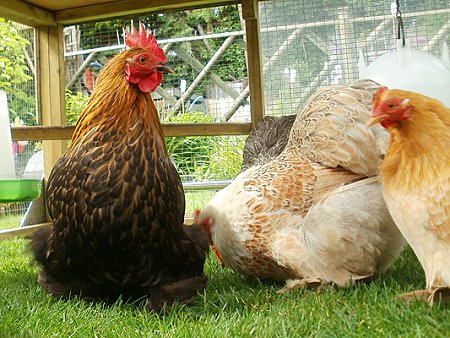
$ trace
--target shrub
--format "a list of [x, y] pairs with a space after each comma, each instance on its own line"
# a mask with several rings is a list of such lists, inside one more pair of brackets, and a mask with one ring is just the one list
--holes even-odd
[[[184, 181], [201, 181], [207, 179], [230, 179], [240, 172], [242, 161], [242, 151], [244, 144], [245, 136], [194, 136], [192, 137], [167, 137], [166, 142], [168, 150], [178, 172]], [[187, 112], [181, 115], [177, 115], [173, 116], [168, 119], [169, 123], [213, 123], [215, 118], [202, 112]]]
[[90, 97], [82, 94], [84, 93], [78, 92], [75, 94], [71, 91], [67, 89], [65, 92], [66, 110], [67, 125], [75, 125], [76, 122], [79, 116], [86, 104], [89, 98]]
[[[172, 160], [173, 161], [178, 172], [184, 181], [198, 180], [199, 177], [203, 177], [204, 172], [207, 168], [214, 149], [212, 142], [212, 138], [207, 136], [195, 136], [193, 137], [167, 137], [166, 140], [167, 148]], [[166, 121], [169, 123], [213, 123], [215, 118], [202, 112], [193, 111], [177, 115], [172, 116]]]

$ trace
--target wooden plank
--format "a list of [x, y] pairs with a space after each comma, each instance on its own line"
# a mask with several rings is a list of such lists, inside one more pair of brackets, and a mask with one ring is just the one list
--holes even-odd
[[[65, 82], [64, 75], [64, 38], [62, 25], [58, 25], [51, 27], [41, 27], [36, 30], [37, 36], [38, 55], [37, 59], [38, 79], [37, 84], [38, 110], [41, 114], [42, 122], [43, 126], [65, 125], [66, 121], [64, 89]], [[45, 177], [49, 177], [50, 172], [54, 164], [63, 153], [67, 146], [67, 141], [43, 141], [44, 163], [44, 169]]]
[[53, 11], [58, 10], [80, 7], [90, 5], [110, 2], [117, 1], [121, 0], [60, 0], [54, 1], [56, 0], [23, 0], [45, 9]]
[[247, 53], [247, 61], [251, 107], [251, 114], [252, 126], [256, 127], [257, 123], [264, 118], [264, 100], [263, 77], [262, 59], [260, 35], [258, 0], [242, 0], [242, 15], [245, 22]]
[[[201, 124], [163, 124], [163, 129], [166, 136], [214, 136], [237, 135], [247, 135], [251, 129], [251, 123], [219, 123]], [[12, 127], [11, 131], [13, 141], [26, 140], [70, 140], [74, 130], [74, 126], [34, 126], [32, 127]]]
[[139, 1], [131, 0], [121, 0], [123, 1], [118, 1], [81, 7], [63, 10], [55, 11], [55, 18], [58, 23], [71, 24], [82, 22], [116, 17], [128, 15], [133, 15], [148, 12], [158, 12], [179, 9], [192, 9], [210, 6], [219, 6], [229, 4], [236, 4], [240, 2], [236, 0], [196, 0], [192, 1], [170, 0], [143, 0]]
[[216, 136], [239, 135], [248, 135], [251, 129], [251, 123], [222, 123], [200, 124], [180, 124], [174, 125], [167, 124], [163, 125], [163, 129], [166, 137], [173, 136]]
[[47, 11], [28, 3], [18, 0], [0, 0], [0, 15], [1, 17], [33, 27], [46, 26], [55, 26], [56, 23], [54, 15], [51, 11]]
[[5, 240], [13, 239], [17, 237], [18, 236], [24, 236], [29, 235], [37, 231], [37, 230], [53, 226], [53, 223], [43, 223], [39, 224], [33, 225], [28, 226], [15, 228], [0, 230], [0, 241]]
[[12, 127], [11, 130], [12, 139], [17, 141], [22, 140], [70, 140], [74, 131], [75, 127], [73, 126], [31, 126], [26, 127]]

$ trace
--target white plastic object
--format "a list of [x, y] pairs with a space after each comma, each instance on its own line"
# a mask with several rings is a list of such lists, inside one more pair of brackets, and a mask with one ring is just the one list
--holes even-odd
[[6, 93], [0, 89], [0, 180], [5, 180], [16, 179], [13, 153], [12, 146], [11, 130], [10, 129], [9, 116]]
[[450, 65], [447, 46], [444, 42], [442, 49], [441, 59], [429, 53], [412, 49], [407, 38], [406, 43], [404, 47], [400, 38], [397, 42], [397, 50], [385, 54], [379, 57], [367, 66], [361, 51], [358, 60], [360, 79], [370, 79], [379, 83], [391, 89], [395, 88], [418, 92], [437, 99], [449, 107], [450, 107]]

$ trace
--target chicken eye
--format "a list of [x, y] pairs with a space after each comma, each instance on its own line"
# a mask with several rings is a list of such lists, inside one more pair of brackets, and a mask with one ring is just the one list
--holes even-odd
[[147, 62], [147, 58], [145, 56], [141, 56], [139, 57], [139, 61], [141, 64], [145, 64]]
[[393, 110], [396, 106], [396, 105], [395, 103], [391, 101], [392, 102], [388, 102], [387, 107], [389, 110]]

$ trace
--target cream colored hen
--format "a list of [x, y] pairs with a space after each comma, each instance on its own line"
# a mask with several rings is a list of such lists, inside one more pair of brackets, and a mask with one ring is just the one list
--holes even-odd
[[246, 275], [288, 282], [283, 291], [305, 286], [329, 283], [345, 286], [385, 270], [402, 251], [405, 241], [393, 222], [383, 200], [381, 185], [376, 176], [390, 136], [380, 127], [368, 129], [366, 123], [369, 118], [374, 92], [379, 86], [372, 81], [360, 81], [352, 85], [334, 85], [319, 90], [307, 101], [294, 122], [286, 148], [280, 155], [265, 164], [253, 166], [237, 176], [229, 186], [218, 192], [204, 209], [199, 218], [200, 222], [210, 227], [213, 243], [223, 259], [224, 264]]
[[388, 208], [397, 225], [414, 251], [425, 272], [426, 282], [426, 289], [413, 292], [403, 295], [404, 299], [416, 298], [429, 300], [430, 305], [440, 301], [450, 304], [450, 109], [437, 100], [418, 93], [396, 89], [380, 88], [376, 97], [373, 109], [374, 118], [371, 123], [379, 123], [391, 133], [391, 141], [381, 168], [380, 174], [383, 184], [383, 194]]

